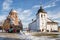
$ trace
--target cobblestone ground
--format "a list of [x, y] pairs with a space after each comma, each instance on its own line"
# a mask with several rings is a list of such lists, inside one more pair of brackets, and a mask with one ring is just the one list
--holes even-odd
[[0, 33], [0, 40], [20, 40], [18, 36], [17, 37], [17, 33]]

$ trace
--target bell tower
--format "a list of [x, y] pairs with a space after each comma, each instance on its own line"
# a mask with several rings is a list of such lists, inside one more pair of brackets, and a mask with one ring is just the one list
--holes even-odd
[[42, 7], [41, 5], [40, 8], [38, 11], [37, 16], [38, 20], [39, 24], [38, 22], [39, 26], [39, 27], [42, 32], [45, 31], [46, 31], [47, 25], [47, 12], [45, 12], [45, 11]]

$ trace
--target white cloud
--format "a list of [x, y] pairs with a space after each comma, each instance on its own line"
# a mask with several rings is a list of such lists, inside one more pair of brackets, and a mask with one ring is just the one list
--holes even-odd
[[44, 8], [48, 8], [56, 6], [55, 4], [52, 4], [44, 6]]
[[11, 8], [11, 5], [13, 1], [11, 0], [5, 0], [3, 3], [3, 10], [7, 10]]
[[[44, 5], [46, 6], [42, 5], [44, 8], [48, 8], [56, 6], [56, 2], [60, 1], [60, 0], [53, 0], [51, 1], [46, 4]], [[35, 5], [31, 8], [39, 8], [41, 6], [39, 5]]]
[[31, 8], [39, 8], [41, 6], [39, 5], [35, 5]]
[[25, 10], [22, 12], [25, 17], [27, 17], [31, 15], [32, 13], [32, 11], [28, 9], [26, 10]]
[[23, 20], [29, 17], [32, 13], [33, 12], [29, 9], [26, 10], [18, 9], [17, 10], [19, 18], [21, 18], [21, 20]]
[[56, 19], [60, 18], [60, 12], [58, 12], [53, 15], [53, 12], [51, 12], [48, 14], [50, 18], [55, 19]]
[[0, 15], [0, 26], [2, 26], [7, 16], [8, 15]]
[[20, 8], [19, 9], [15, 9], [17, 10], [19, 19], [22, 21], [24, 27], [27, 27], [28, 25], [31, 21], [32, 18], [33, 20], [34, 16], [30, 16], [32, 15], [32, 11], [33, 10], [29, 9], [24, 10]]
[[56, 6], [56, 4], [57, 0], [52, 1], [54, 0], [50, 1], [44, 8], [48, 8]]
[[0, 21], [4, 21], [6, 19], [7, 15], [0, 15]]
[[56, 12], [54, 15], [54, 12], [48, 12], [48, 18], [49, 18], [54, 21], [60, 23], [60, 12]]

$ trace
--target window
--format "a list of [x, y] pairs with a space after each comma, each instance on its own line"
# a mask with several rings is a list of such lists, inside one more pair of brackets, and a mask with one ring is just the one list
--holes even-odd
[[40, 16], [43, 17], [43, 15]]
[[45, 13], [44, 16], [45, 18]]

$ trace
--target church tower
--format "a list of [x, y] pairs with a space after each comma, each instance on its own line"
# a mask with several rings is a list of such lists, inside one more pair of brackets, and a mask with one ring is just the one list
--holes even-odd
[[42, 7], [41, 5], [40, 8], [38, 11], [37, 16], [39, 28], [41, 31], [46, 31], [47, 25], [47, 12], [45, 12], [45, 11]]
[[18, 26], [19, 24], [18, 15], [17, 17], [17, 12], [15, 10], [11, 10], [9, 14], [3, 24], [4, 29], [8, 29], [12, 26], [15, 27], [13, 26]]
[[18, 24], [19, 19], [18, 21], [17, 11], [12, 9], [9, 14], [8, 16], [10, 19], [10, 23], [15, 25], [19, 25]]

